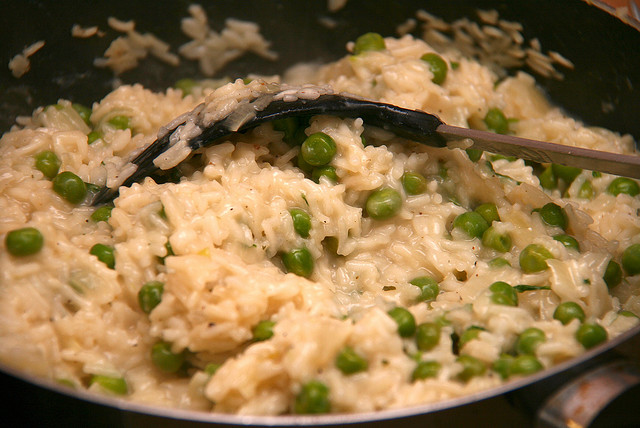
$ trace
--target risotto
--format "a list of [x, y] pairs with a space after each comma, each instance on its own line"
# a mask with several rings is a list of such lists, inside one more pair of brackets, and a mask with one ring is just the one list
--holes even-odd
[[160, 406], [239, 414], [276, 415], [292, 413], [364, 412], [435, 402], [491, 388], [566, 361], [638, 324], [640, 311], [640, 205], [638, 184], [633, 180], [557, 165], [541, 165], [472, 150], [429, 148], [364, 125], [361, 120], [322, 116], [265, 124], [205, 149], [180, 167], [180, 177], [161, 183], [148, 178], [121, 191], [111, 206], [93, 207], [89, 203], [97, 187], [117, 182], [118, 172], [172, 120], [205, 101], [210, 105], [266, 82], [327, 85], [334, 90], [437, 114], [446, 123], [601, 150], [635, 153], [633, 138], [579, 123], [548, 102], [525, 72], [501, 79], [491, 70], [452, 51], [440, 52], [409, 35], [396, 39], [369, 34], [358, 39], [346, 57], [330, 65], [296, 67], [282, 76], [238, 80], [218, 87], [195, 84], [157, 94], [138, 85], [121, 86], [88, 109], [65, 100], [37, 110], [0, 139], [0, 279], [0, 363], [75, 388]]

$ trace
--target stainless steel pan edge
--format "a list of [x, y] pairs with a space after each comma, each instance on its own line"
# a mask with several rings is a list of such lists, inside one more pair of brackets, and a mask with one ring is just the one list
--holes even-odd
[[[327, 14], [325, 1], [308, 3], [283, 0], [274, 2], [247, 1], [237, 13], [240, 18], [258, 20], [264, 15], [271, 27], [286, 31], [301, 25], [312, 29], [302, 33], [300, 39], [308, 38], [312, 31], [327, 31], [317, 26], [317, 16], [329, 16], [336, 19], [340, 31], [319, 45], [320, 36], [306, 51], [308, 58], [299, 58], [300, 44], [288, 46], [297, 52], [283, 63], [314, 59], [329, 60], [342, 56], [344, 43], [363, 32], [372, 30], [392, 35], [392, 28], [420, 7], [450, 20], [478, 9], [496, 8], [506, 19], [523, 21], [517, 17], [535, 10], [539, 16], [528, 19], [525, 28], [529, 36], [540, 36], [543, 47], [561, 52], [577, 64], [576, 71], [568, 71], [564, 82], [540, 80], [550, 97], [586, 122], [630, 133], [640, 140], [639, 104], [640, 94], [640, 57], [637, 53], [638, 24], [616, 24], [610, 10], [597, 1], [590, 2], [607, 12], [577, 0], [524, 2], [492, 1], [397, 1], [391, 9], [384, 1], [361, 2], [350, 0], [345, 9], [333, 14]], [[147, 406], [76, 391], [0, 366], [0, 383], [3, 414], [21, 416], [21, 427], [42, 422], [49, 426], [199, 426], [213, 424], [238, 426], [327, 425], [359, 424], [396, 426], [400, 423], [428, 423], [433, 426], [456, 426], [456, 415], [482, 414], [479, 405], [497, 400], [498, 406], [509, 405], [508, 401], [517, 401], [530, 412], [520, 417], [525, 426], [533, 424], [535, 411], [563, 382], [582, 375], [596, 364], [618, 357], [617, 349], [633, 342], [638, 347], [639, 326], [611, 341], [572, 360], [533, 376], [512, 382], [501, 387], [458, 399], [422, 406], [352, 415], [252, 417], [199, 413]], [[71, 0], [58, 2], [26, 0], [9, 4], [0, 18], [0, 62], [4, 64], [23, 47], [41, 37], [50, 41], [54, 49], [68, 47], [68, 42], [46, 21], [57, 17], [85, 25], [105, 25], [105, 12], [123, 19], [135, 18], [141, 28], [163, 35], [159, 30], [170, 21], [174, 25], [185, 12], [188, 1], [159, 1], [153, 4], [155, 18], [164, 13], [161, 23], [145, 20], [144, 2], [118, 0], [79, 5]], [[90, 102], [109, 92], [112, 76], [107, 72], [90, 68], [90, 60], [106, 47], [97, 43], [81, 49], [85, 61], [72, 59], [62, 65], [55, 57], [34, 58], [32, 71], [18, 82], [8, 75], [7, 68], [0, 70], [0, 109], [3, 132], [16, 114], [28, 114], [36, 106], [54, 102], [61, 96], [80, 102]], [[147, 86], [157, 89], [165, 87], [184, 75], [151, 61], [139, 70], [123, 76], [124, 81], [143, 81]], [[610, 49], [595, 49], [591, 57], [574, 42], [566, 43], [561, 39], [569, 30], [578, 33], [574, 38], [592, 42], [594, 28], [604, 40], [598, 41]], [[44, 20], [44, 25], [32, 27], [4, 22], [12, 13]], [[225, 18], [234, 10], [233, 2], [203, 3], [205, 8]], [[227, 71], [238, 76], [256, 69], [256, 62], [239, 62]], [[494, 426], [499, 419], [475, 420], [477, 426]], [[285, 18], [269, 15], [265, 9], [265, 2]], [[180, 72], [197, 75], [196, 70], [185, 68]], [[274, 64], [259, 64], [267, 73]], [[583, 21], [586, 27], [576, 27], [573, 21]], [[180, 35], [173, 35], [173, 46], [180, 41]], [[296, 12], [303, 17], [291, 22]], [[565, 29], [557, 25], [566, 19]], [[27, 405], [26, 410], [18, 409], [21, 404]]]

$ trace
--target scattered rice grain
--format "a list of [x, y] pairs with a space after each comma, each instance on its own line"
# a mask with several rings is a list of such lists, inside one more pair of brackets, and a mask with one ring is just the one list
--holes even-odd
[[33, 55], [45, 45], [44, 41], [40, 40], [24, 48], [22, 52], [16, 55], [9, 61], [8, 66], [11, 71], [13, 76], [17, 78], [20, 78], [30, 70], [31, 63], [30, 62], [29, 57]]
[[98, 26], [82, 27], [77, 24], [72, 25], [71, 33], [72, 37], [83, 38], [88, 38], [94, 36], [100, 36], [100, 37], [104, 36], [104, 32], [99, 31]]

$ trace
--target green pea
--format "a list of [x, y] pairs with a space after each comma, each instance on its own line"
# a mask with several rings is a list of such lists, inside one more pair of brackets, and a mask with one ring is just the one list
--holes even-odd
[[8, 232], [5, 238], [5, 245], [8, 252], [14, 256], [21, 257], [36, 254], [41, 250], [44, 244], [44, 239], [42, 234], [38, 229], [31, 227], [26, 227], [24, 228], [16, 229]]
[[90, 118], [92, 113], [91, 109], [83, 105], [77, 103], [73, 103], [72, 106], [73, 108], [87, 125], [91, 127], [91, 123]]
[[335, 362], [336, 366], [343, 374], [348, 375], [367, 370], [368, 366], [367, 360], [360, 355], [355, 352], [352, 348], [347, 346], [342, 349], [337, 356]]
[[307, 137], [304, 130], [308, 125], [308, 118], [292, 117], [287, 118], [274, 120], [272, 123], [273, 129], [284, 133], [283, 140], [286, 143], [291, 146], [300, 146]]
[[192, 93], [194, 88], [198, 85], [198, 82], [193, 79], [189, 78], [183, 78], [175, 82], [174, 87], [174, 88], [179, 89], [182, 91], [183, 96], [185, 96]]
[[203, 370], [207, 375], [212, 376], [217, 372], [222, 365], [217, 363], [208, 363]]
[[311, 223], [311, 218], [309, 214], [305, 211], [301, 209], [295, 208], [289, 211], [292, 218], [294, 230], [295, 230], [297, 234], [304, 238], [309, 237], [309, 233], [312, 226]]
[[92, 221], [97, 223], [102, 221], [107, 222], [109, 219], [111, 215], [111, 211], [112, 211], [114, 207], [112, 206], [106, 205], [96, 209], [91, 215], [90, 217]]
[[425, 62], [429, 65], [429, 68], [433, 75], [432, 81], [440, 86], [445, 80], [447, 75], [448, 69], [447, 64], [442, 57], [434, 53], [427, 53], [421, 56], [421, 60]]
[[65, 171], [58, 174], [54, 177], [52, 182], [54, 191], [72, 204], [77, 204], [84, 200], [87, 193], [87, 187], [83, 180], [75, 174], [69, 171]]
[[412, 381], [436, 377], [441, 369], [441, 364], [436, 361], [420, 361], [415, 368], [412, 373]]
[[128, 392], [128, 387], [126, 382], [124, 378], [120, 378], [101, 375], [93, 375], [91, 378], [89, 383], [92, 384], [96, 383], [103, 389], [111, 393], [118, 395], [126, 395]]
[[416, 327], [415, 336], [416, 334], [416, 344], [419, 350], [424, 351], [428, 351], [434, 348], [439, 343], [440, 339], [441, 328], [439, 324], [435, 323], [422, 323]]
[[306, 138], [302, 144], [300, 153], [305, 161], [312, 166], [323, 166], [328, 164], [333, 158], [336, 153], [337, 149], [335, 142], [331, 136], [321, 132], [317, 132]]
[[507, 354], [503, 354], [493, 363], [492, 368], [496, 373], [498, 373], [503, 380], [508, 378], [511, 374], [511, 368], [515, 359], [512, 355]]
[[577, 197], [583, 199], [592, 199], [595, 193], [591, 181], [587, 180], [583, 182], [578, 191]]
[[512, 291], [513, 288], [507, 283], [503, 281], [496, 281], [489, 286], [489, 290], [495, 293], [502, 294], [511, 294], [513, 290]]
[[424, 193], [427, 187], [427, 181], [425, 177], [421, 174], [416, 172], [405, 172], [401, 178], [402, 185], [407, 195], [416, 195]]
[[483, 151], [478, 149], [474, 149], [470, 148], [471, 149], [466, 149], [466, 152], [469, 158], [472, 162], [477, 162], [481, 157], [483, 153]]
[[506, 134], [509, 130], [509, 126], [508, 121], [506, 117], [502, 111], [498, 108], [490, 108], [485, 116], [484, 121], [488, 129], [494, 132], [501, 134]]
[[388, 314], [397, 324], [398, 328], [398, 332], [401, 337], [410, 337], [415, 333], [416, 329], [416, 324], [414, 316], [407, 309], [400, 307], [395, 307], [389, 311]]
[[463, 369], [458, 375], [459, 379], [465, 382], [469, 381], [472, 377], [479, 376], [483, 375], [486, 371], [486, 367], [484, 363], [476, 358], [469, 355], [463, 354], [458, 357], [456, 361], [462, 365]]
[[492, 293], [491, 299], [493, 303], [502, 305], [511, 306], [518, 306], [518, 298], [516, 290], [511, 286], [507, 283], [502, 281], [498, 281], [490, 285], [489, 289]]
[[294, 405], [294, 413], [299, 414], [320, 414], [330, 412], [331, 406], [329, 398], [329, 388], [323, 383], [317, 380], [313, 380], [303, 385], [301, 390], [296, 397]]
[[574, 237], [564, 234], [559, 234], [561, 235], [556, 235], [552, 238], [555, 240], [562, 243], [567, 249], [572, 249], [577, 251], [580, 252], [580, 247], [578, 242]]
[[479, 213], [471, 211], [473, 212], [466, 212], [456, 217], [453, 223], [453, 227], [461, 230], [467, 234], [470, 238], [482, 238], [483, 234], [489, 227], [488, 223]]
[[511, 266], [511, 265], [508, 260], [505, 259], [501, 257], [497, 257], [489, 261], [488, 265], [492, 268], [499, 268], [507, 266]]
[[582, 169], [575, 167], [568, 166], [557, 164], [553, 164], [552, 167], [555, 176], [563, 180], [568, 184], [572, 183], [575, 179], [582, 171]]
[[538, 177], [541, 185], [544, 189], [551, 190], [556, 189], [558, 185], [557, 178], [553, 172], [552, 166], [549, 166], [543, 170]]
[[554, 311], [553, 318], [560, 321], [564, 326], [570, 322], [574, 319], [578, 319], [582, 323], [585, 319], [585, 314], [581, 306], [575, 302], [569, 301], [560, 304]]
[[624, 250], [622, 257], [622, 266], [627, 273], [627, 274], [632, 276], [640, 273], [640, 244], [633, 244]]
[[59, 159], [55, 153], [51, 151], [44, 151], [35, 155], [35, 166], [46, 178], [53, 179], [57, 175], [61, 163]]
[[300, 248], [297, 248], [283, 254], [282, 258], [286, 271], [307, 278], [311, 276], [314, 266], [314, 261], [312, 256], [308, 249], [304, 247]]
[[543, 369], [544, 367], [536, 357], [532, 355], [518, 355], [512, 362], [510, 366], [510, 374], [517, 375], [527, 375], [532, 374], [539, 371]]
[[103, 244], [98, 243], [91, 248], [89, 253], [95, 256], [108, 267], [111, 269], [115, 269], [115, 250], [113, 247]]
[[427, 276], [421, 276], [423, 277], [418, 277], [411, 280], [410, 284], [417, 286], [421, 291], [421, 293], [419, 297], [419, 301], [430, 301], [436, 299], [439, 293], [440, 289], [438, 284], [436, 280], [431, 277]]
[[253, 341], [262, 341], [270, 339], [274, 335], [273, 329], [276, 323], [270, 320], [263, 320], [254, 326], [252, 331], [253, 335]]
[[537, 347], [542, 343], [546, 342], [546, 337], [544, 333], [540, 328], [531, 327], [524, 330], [518, 337], [515, 344], [515, 349], [518, 354], [534, 354]]
[[365, 206], [365, 210], [370, 217], [377, 220], [385, 220], [390, 218], [397, 214], [402, 205], [402, 199], [399, 193], [393, 189], [389, 188], [381, 188], [371, 193], [367, 199]]
[[487, 222], [490, 226], [494, 221], [500, 221], [500, 218], [497, 209], [496, 205], [492, 203], [486, 203], [478, 206], [474, 211], [481, 215]]
[[312, 180], [317, 183], [319, 183], [321, 177], [325, 177], [330, 182], [334, 184], [338, 182], [338, 177], [336, 171], [334, 167], [329, 165], [315, 168], [312, 171]]
[[636, 181], [629, 178], [623, 177], [618, 177], [613, 180], [607, 188], [607, 192], [615, 196], [616, 196], [622, 193], [627, 194], [631, 196], [636, 196], [640, 191], [640, 187]]
[[568, 223], [568, 218], [565, 210], [561, 207], [554, 203], [551, 202], [544, 205], [539, 211], [540, 216], [545, 223], [551, 226], [556, 226], [566, 230]]
[[471, 326], [464, 331], [459, 337], [458, 346], [460, 348], [464, 347], [464, 345], [472, 340], [477, 339], [480, 332], [485, 330], [484, 328], [476, 326]]
[[125, 129], [130, 128], [130, 118], [126, 116], [122, 115], [117, 115], [108, 120], [108, 123], [116, 129], [120, 130], [124, 130]]
[[547, 269], [548, 267], [546, 260], [553, 258], [553, 255], [544, 247], [538, 244], [531, 244], [524, 248], [519, 257], [519, 262], [522, 270], [526, 273], [533, 273], [542, 271]]
[[100, 139], [103, 138], [103, 134], [99, 131], [91, 131], [87, 136], [87, 143], [90, 144], [91, 144]]
[[509, 234], [505, 233], [501, 233], [496, 230], [492, 225], [486, 230], [482, 236], [482, 241], [484, 246], [488, 247], [500, 252], [506, 252], [510, 250], [512, 246], [512, 240]]
[[151, 359], [154, 365], [160, 370], [166, 373], [175, 373], [181, 368], [185, 360], [185, 356], [184, 353], [173, 353], [171, 349], [171, 344], [163, 341], [153, 344], [151, 351]]
[[576, 338], [581, 345], [587, 349], [591, 348], [606, 341], [607, 339], [607, 331], [601, 326], [597, 324], [593, 323], [583, 323], [578, 329], [575, 334]]
[[148, 314], [161, 302], [164, 289], [164, 283], [159, 281], [151, 281], [144, 284], [141, 288], [138, 293], [138, 300], [140, 308], [147, 314]]
[[621, 265], [614, 261], [615, 260], [610, 260], [606, 268], [603, 278], [606, 284], [609, 289], [613, 288], [619, 284], [622, 280], [623, 275]]
[[377, 51], [386, 49], [386, 45], [384, 40], [382, 36], [377, 33], [369, 32], [358, 37], [355, 42], [353, 51], [354, 55], [358, 55], [364, 52], [371, 51]]
[[297, 166], [304, 172], [308, 174], [311, 174], [314, 169], [314, 166], [307, 163], [304, 159], [302, 155], [302, 153], [299, 153], [296, 159]]
[[278, 119], [271, 122], [273, 129], [277, 131], [283, 132], [285, 135], [284, 141], [288, 137], [294, 136], [298, 128], [298, 121], [296, 117], [286, 117], [288, 118]]

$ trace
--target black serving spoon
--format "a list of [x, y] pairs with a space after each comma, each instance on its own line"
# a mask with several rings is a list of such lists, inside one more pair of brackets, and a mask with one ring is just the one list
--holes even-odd
[[[191, 152], [214, 144], [221, 138], [237, 132], [243, 132], [266, 122], [291, 117], [325, 115], [354, 118], [361, 118], [365, 124], [375, 126], [391, 132], [401, 137], [434, 147], [447, 147], [447, 142], [467, 139], [472, 142], [471, 148], [543, 163], [554, 163], [629, 177], [640, 178], [640, 156], [625, 155], [557, 144], [447, 125], [436, 116], [419, 110], [411, 110], [388, 104], [336, 94], [322, 94], [310, 99], [296, 98], [292, 100], [266, 95], [268, 104], [257, 102], [248, 119], [238, 122], [238, 116], [233, 113], [220, 120], [208, 125], [199, 125], [198, 135], [188, 140], [188, 147]], [[159, 168], [154, 164], [154, 160], [169, 148], [172, 134], [185, 123], [186, 119], [160, 137], [130, 162], [138, 168], [120, 185], [128, 186], [158, 172]], [[96, 205], [108, 202], [116, 197], [119, 188], [103, 187], [94, 198], [91, 204]]]

